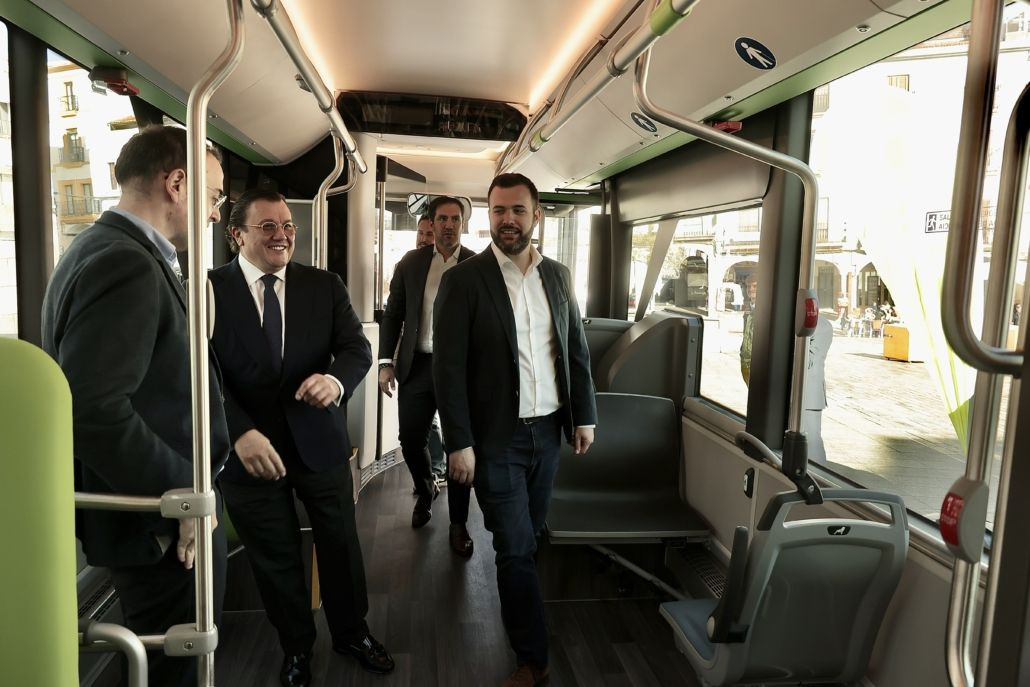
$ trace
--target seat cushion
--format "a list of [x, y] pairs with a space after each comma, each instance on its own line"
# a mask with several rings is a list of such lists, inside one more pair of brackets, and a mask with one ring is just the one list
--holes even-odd
[[706, 626], [709, 618], [719, 603], [717, 599], [693, 599], [660, 604], [660, 611], [683, 641], [691, 646], [698, 655], [705, 661], [710, 661], [714, 656], [714, 646], [708, 637]]

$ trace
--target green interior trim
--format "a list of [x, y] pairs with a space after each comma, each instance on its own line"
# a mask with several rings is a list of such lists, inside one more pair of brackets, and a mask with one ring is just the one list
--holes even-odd
[[[36, 37], [75, 62], [88, 68], [96, 66], [107, 66], [127, 69], [131, 75], [132, 83], [140, 89], [139, 97], [179, 121], [186, 122], [186, 105], [128, 68], [116, 57], [109, 54], [27, 0], [3, 0], [0, 4], [0, 17]], [[208, 138], [252, 163], [267, 164], [271, 162], [251, 147], [240, 142], [214, 125], [208, 124]]]
[[[715, 121], [740, 120], [769, 108], [866, 66], [877, 62], [930, 38], [970, 21], [972, 0], [948, 0], [925, 10], [911, 18], [875, 35], [864, 41], [735, 104], [710, 118]], [[692, 141], [696, 137], [681, 132], [677, 132], [661, 140], [570, 184], [586, 184], [595, 183], [620, 173]]]
[[675, 11], [672, 6], [672, 0], [663, 0], [655, 9], [650, 16], [649, 22], [651, 29], [656, 35], [661, 36], [665, 34], [673, 28], [689, 14], [689, 10], [686, 14], [680, 14]]
[[0, 612], [3, 618], [3, 643], [0, 649], [5, 685], [78, 686], [77, 617], [72, 418], [72, 402], [70, 388], [60, 368], [46, 353], [29, 343], [14, 339], [0, 339], [0, 358], [5, 362], [0, 369], [0, 436], [4, 437], [4, 480], [8, 487], [0, 504], [0, 541], [4, 542], [5, 561], [0, 572]]

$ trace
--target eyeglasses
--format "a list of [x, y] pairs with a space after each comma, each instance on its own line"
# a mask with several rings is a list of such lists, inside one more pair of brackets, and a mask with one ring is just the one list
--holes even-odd
[[212, 187], [205, 187], [209, 192], [213, 192], [215, 196], [213, 202], [213, 209], [216, 210], [220, 209], [227, 199], [227, 195], [223, 194], [220, 189]]
[[260, 224], [243, 224], [238, 226], [260, 228], [266, 237], [270, 237], [274, 236], [280, 227], [287, 236], [293, 236], [298, 232], [298, 227], [295, 223], [291, 221], [281, 224], [277, 222], [269, 220]]

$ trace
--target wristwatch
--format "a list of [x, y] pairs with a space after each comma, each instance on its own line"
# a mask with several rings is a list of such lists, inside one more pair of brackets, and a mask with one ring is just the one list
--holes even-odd
[[385, 362], [379, 364], [378, 368], [381, 372], [381, 370], [394, 367], [394, 364], [391, 362]]

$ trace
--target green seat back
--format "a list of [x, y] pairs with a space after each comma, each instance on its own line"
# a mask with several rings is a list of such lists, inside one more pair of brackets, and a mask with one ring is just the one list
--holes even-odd
[[20, 340], [0, 338], [0, 481], [4, 486], [0, 507], [0, 545], [3, 549], [3, 562], [0, 566], [0, 663], [3, 667], [2, 684], [71, 687], [78, 685], [78, 654], [71, 393], [59, 366], [41, 349]]

